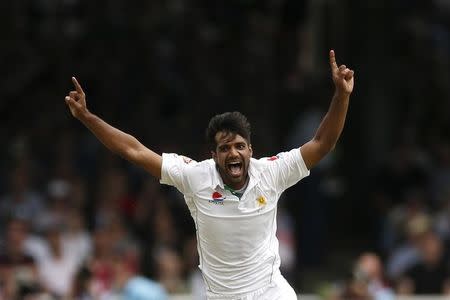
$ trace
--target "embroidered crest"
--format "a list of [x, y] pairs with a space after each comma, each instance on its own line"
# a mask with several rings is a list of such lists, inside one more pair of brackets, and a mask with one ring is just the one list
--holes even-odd
[[257, 198], [258, 205], [261, 206], [265, 206], [267, 203], [267, 201], [265, 197], [263, 196], [261, 196]]

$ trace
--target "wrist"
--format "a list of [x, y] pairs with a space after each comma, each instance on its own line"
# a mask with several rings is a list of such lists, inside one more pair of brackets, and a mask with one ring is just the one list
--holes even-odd
[[77, 119], [83, 123], [84, 123], [88, 122], [92, 115], [87, 109], [82, 109], [84, 110], [79, 111], [77, 115], [76, 116]]
[[336, 89], [334, 93], [334, 96], [339, 99], [342, 100], [347, 100], [348, 102], [351, 92], [344, 91], [339, 89]]

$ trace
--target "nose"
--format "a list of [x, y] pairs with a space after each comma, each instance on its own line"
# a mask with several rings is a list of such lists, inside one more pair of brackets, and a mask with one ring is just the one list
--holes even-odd
[[238, 152], [236, 148], [235, 147], [231, 147], [230, 150], [230, 156], [234, 157], [237, 156], [238, 156]]

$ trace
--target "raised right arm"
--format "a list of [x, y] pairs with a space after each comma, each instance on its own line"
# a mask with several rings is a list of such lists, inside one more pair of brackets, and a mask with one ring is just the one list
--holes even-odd
[[136, 138], [110, 125], [97, 116], [88, 111], [86, 104], [86, 97], [84, 92], [80, 85], [74, 77], [71, 77], [76, 90], [71, 92], [65, 98], [66, 104], [68, 105], [72, 115], [84, 124], [108, 149], [129, 161], [143, 168], [152, 175], [159, 179], [161, 178], [162, 157], [158, 154], [152, 151], [139, 142]]

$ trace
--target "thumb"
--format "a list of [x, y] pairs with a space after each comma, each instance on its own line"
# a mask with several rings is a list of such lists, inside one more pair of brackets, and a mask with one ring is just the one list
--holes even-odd
[[66, 96], [65, 99], [66, 104], [71, 105], [73, 101], [69, 96]]
[[76, 107], [77, 103], [76, 101], [68, 96], [66, 96], [65, 99], [66, 104], [70, 107]]

